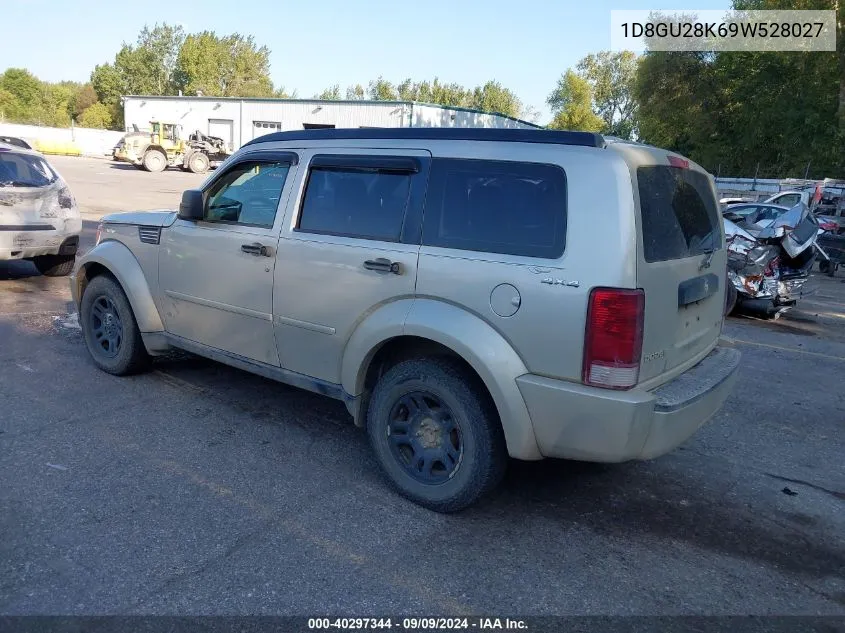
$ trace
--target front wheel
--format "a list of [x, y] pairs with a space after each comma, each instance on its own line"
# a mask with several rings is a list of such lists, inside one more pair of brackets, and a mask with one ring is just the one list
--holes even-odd
[[80, 308], [80, 319], [87, 348], [95, 364], [105, 372], [119, 376], [133, 374], [148, 368], [150, 362], [150, 358], [145, 348], [129, 301], [118, 283], [112, 277], [101, 275], [94, 278], [84, 290]]
[[400, 493], [423, 507], [440, 512], [455, 512], [471, 505], [498, 486], [504, 475], [507, 463], [507, 454], [504, 435], [492, 402], [478, 379], [456, 362], [443, 358], [402, 361], [384, 374], [375, 387], [368, 410], [367, 423], [369, 438], [377, 459], [386, 476]]
[[150, 172], [160, 172], [164, 170], [167, 165], [167, 158], [163, 152], [159, 150], [148, 150], [145, 154], [143, 160], [143, 168]]
[[32, 261], [42, 275], [53, 277], [64, 276], [68, 275], [73, 269], [75, 259], [75, 255], [43, 255], [34, 257]]
[[188, 162], [188, 167], [191, 172], [198, 174], [202, 174], [207, 172], [210, 164], [207, 156], [202, 151], [197, 151], [190, 155]]

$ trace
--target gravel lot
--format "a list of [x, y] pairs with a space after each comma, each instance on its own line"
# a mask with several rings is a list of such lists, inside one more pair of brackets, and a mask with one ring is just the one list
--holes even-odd
[[[341, 404], [201, 359], [163, 361], [149, 374], [120, 380], [97, 371], [89, 360], [74, 318], [66, 279], [41, 278], [28, 263], [0, 265], [0, 614], [289, 614], [306, 615], [469, 614], [507, 616], [553, 614], [845, 614], [845, 277], [817, 277], [818, 294], [776, 322], [732, 317], [724, 329], [744, 354], [738, 386], [722, 412], [679, 450], [655, 461], [608, 466], [556, 461], [512, 464], [503, 489], [492, 501], [453, 517], [429, 513], [394, 495], [378, 475], [363, 432], [353, 427]], [[97, 218], [107, 211], [176, 207], [182, 190], [199, 184], [204, 178], [174, 170], [154, 175], [98, 159], [51, 158], [70, 184], [86, 217], [83, 248], [91, 248]]]

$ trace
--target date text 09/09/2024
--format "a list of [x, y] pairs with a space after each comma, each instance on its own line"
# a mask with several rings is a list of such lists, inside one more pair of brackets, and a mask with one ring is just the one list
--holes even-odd
[[453, 618], [421, 617], [385, 618], [324, 618], [308, 618], [308, 630], [326, 630], [337, 629], [342, 630], [391, 629], [395, 628], [399, 630], [406, 631], [477, 630], [528, 630], [528, 626], [523, 620], [506, 618], [467, 618], [463, 617]]

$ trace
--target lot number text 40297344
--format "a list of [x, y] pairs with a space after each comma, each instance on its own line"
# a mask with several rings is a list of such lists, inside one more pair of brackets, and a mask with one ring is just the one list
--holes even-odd
[[389, 618], [308, 618], [308, 630], [325, 630], [338, 629], [342, 630], [387, 629], [396, 629], [404, 631], [486, 630], [528, 630], [527, 624], [522, 620], [506, 618], [445, 618], [423, 617]]

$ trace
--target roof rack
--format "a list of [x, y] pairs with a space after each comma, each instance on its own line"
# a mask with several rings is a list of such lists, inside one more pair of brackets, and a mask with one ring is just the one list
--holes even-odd
[[339, 128], [285, 131], [268, 134], [254, 139], [244, 144], [244, 147], [261, 143], [289, 141], [379, 139], [447, 140], [535, 143], [569, 145], [601, 148], [605, 147], [605, 141], [602, 135], [589, 132], [557, 131], [541, 129], [474, 128], [431, 128]]

